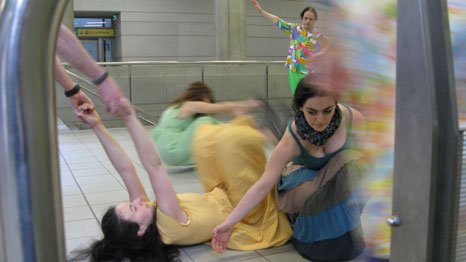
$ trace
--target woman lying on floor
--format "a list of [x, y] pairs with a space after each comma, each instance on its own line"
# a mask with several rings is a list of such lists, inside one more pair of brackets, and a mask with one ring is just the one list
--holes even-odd
[[[149, 176], [156, 202], [150, 201], [138, 177], [130, 159], [104, 126], [97, 112], [93, 110], [80, 110], [77, 115], [82, 122], [93, 129], [112, 163], [123, 180], [129, 194], [129, 201], [108, 209], [102, 219], [101, 226], [104, 238], [95, 242], [86, 250], [76, 251], [74, 259], [89, 257], [91, 261], [120, 261], [127, 258], [133, 261], [177, 261], [178, 251], [174, 245], [188, 245], [202, 243], [211, 240], [213, 228], [225, 220], [249, 187], [257, 181], [264, 170], [266, 158], [263, 149], [264, 137], [257, 129], [249, 116], [238, 117], [230, 123], [216, 125], [205, 123], [199, 126], [193, 137], [193, 153], [197, 166], [197, 171], [206, 193], [201, 195], [192, 193], [176, 194], [149, 135], [139, 121], [134, 112], [122, 118], [130, 133], [141, 161]], [[292, 233], [286, 215], [277, 209], [276, 192], [271, 192], [263, 200], [236, 225], [227, 248], [242, 250], [251, 250], [260, 249], [286, 244]], [[83, 109], [89, 108], [82, 104]]]

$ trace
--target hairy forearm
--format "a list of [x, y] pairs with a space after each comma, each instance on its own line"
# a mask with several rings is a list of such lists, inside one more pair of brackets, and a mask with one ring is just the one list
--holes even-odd
[[61, 26], [57, 43], [57, 53], [68, 62], [78, 69], [80, 71], [93, 80], [97, 79], [105, 72], [102, 68], [96, 64], [92, 57], [88, 54], [74, 34], [65, 26], [61, 24]]
[[55, 62], [55, 73], [57, 82], [67, 91], [72, 89], [73, 88], [75, 84], [66, 72], [66, 71], [62, 64], [60, 60], [56, 57]]

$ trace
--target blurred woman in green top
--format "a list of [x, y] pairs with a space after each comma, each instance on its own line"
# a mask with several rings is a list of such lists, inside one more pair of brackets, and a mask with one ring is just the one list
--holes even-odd
[[203, 82], [192, 82], [189, 86], [180, 96], [173, 101], [170, 105], [162, 114], [157, 127], [152, 132], [152, 136], [162, 160], [166, 165], [177, 166], [184, 166], [193, 164], [191, 156], [191, 143], [194, 132], [200, 123], [210, 123], [217, 124], [219, 121], [211, 115], [222, 113], [231, 114], [236, 116], [247, 114], [249, 108], [260, 106], [260, 102], [253, 100], [215, 103], [212, 92]]

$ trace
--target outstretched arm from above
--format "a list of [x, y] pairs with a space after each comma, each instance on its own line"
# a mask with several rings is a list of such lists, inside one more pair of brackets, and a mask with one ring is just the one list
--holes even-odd
[[[55, 73], [57, 82], [62, 86], [65, 91], [69, 91], [75, 87], [75, 84], [69, 76], [66, 71], [58, 57], [56, 57], [55, 62]], [[85, 110], [93, 110], [95, 107], [93, 103], [82, 90], [75, 94], [69, 97], [71, 105], [76, 112], [81, 105], [86, 105], [89, 107]]]
[[94, 110], [87, 110], [87, 106], [84, 104], [78, 108], [77, 117], [85, 124], [89, 127], [92, 127], [103, 147], [112, 164], [115, 168], [123, 180], [126, 187], [129, 193], [130, 201], [140, 198], [143, 201], [148, 201], [147, 195], [138, 177], [132, 161], [119, 144], [104, 126], [98, 113]]
[[[57, 44], [57, 53], [64, 59], [94, 81], [95, 81], [102, 77], [105, 72], [103, 68], [99, 66], [87, 52], [73, 33], [67, 27], [62, 24], [60, 28]], [[121, 100], [123, 96], [121, 90], [111, 77], [107, 76], [102, 82], [98, 84], [98, 91], [101, 98], [104, 103], [105, 110], [113, 115], [124, 114], [128, 114], [130, 109], [121, 105]]]
[[62, 24], [60, 28], [59, 34], [57, 42], [57, 52], [60, 56], [79, 70], [84, 74], [93, 80], [97, 80], [105, 72], [94, 60], [87, 52], [76, 37], [72, 31]]
[[[168, 177], [165, 167], [164, 167], [154, 144], [148, 133], [144, 128], [133, 111], [130, 114], [122, 117], [129, 131], [135, 145], [139, 157], [145, 169], [148, 173], [156, 199], [158, 208], [163, 211], [167, 215], [176, 219], [182, 223], [188, 223], [188, 216], [181, 208], [175, 191]], [[125, 98], [124, 103], [129, 103]]]
[[223, 252], [226, 248], [234, 226], [239, 222], [264, 199], [276, 183], [282, 171], [291, 158], [298, 154], [299, 154], [299, 149], [289, 132], [287, 131], [273, 152], [262, 176], [245, 194], [233, 211], [221, 225], [217, 226], [214, 230], [214, 236], [212, 240], [212, 248], [218, 252]]
[[277, 16], [274, 15], [262, 9], [258, 2], [255, 0], [251, 0], [252, 4], [254, 5], [258, 12], [262, 14], [265, 18], [273, 23], [276, 23], [277, 21]]
[[210, 103], [199, 101], [192, 101], [184, 102], [180, 109], [178, 116], [180, 118], [186, 118], [192, 115], [200, 113], [207, 114], [215, 114], [226, 113], [238, 116], [241, 115], [248, 114], [250, 109], [256, 108], [261, 106], [264, 104], [260, 101], [256, 100], [243, 100], [245, 101], [226, 102], [214, 103]]

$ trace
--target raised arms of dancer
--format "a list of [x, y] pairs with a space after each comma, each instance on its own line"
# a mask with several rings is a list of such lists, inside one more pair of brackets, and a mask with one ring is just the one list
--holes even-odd
[[199, 101], [190, 101], [184, 102], [179, 111], [178, 117], [182, 118], [186, 118], [192, 115], [199, 113], [208, 114], [229, 113], [235, 115], [243, 115], [249, 112], [248, 108], [255, 108], [263, 105], [261, 101], [255, 100], [243, 100], [245, 101], [230, 102], [210, 103]]
[[255, 7], [259, 13], [260, 13], [267, 19], [273, 23], [276, 23], [277, 21], [277, 16], [274, 15], [262, 9], [258, 2], [255, 0], [251, 0], [252, 3]]
[[299, 155], [299, 149], [297, 145], [294, 141], [291, 135], [287, 130], [285, 134], [273, 152], [262, 176], [244, 195], [233, 211], [221, 225], [217, 226], [214, 230], [214, 236], [212, 239], [212, 248], [218, 252], [223, 252], [226, 248], [233, 229], [234, 225], [240, 221], [265, 198], [276, 183], [283, 169], [292, 157]]
[[[158, 153], [148, 133], [144, 128], [133, 111], [130, 114], [122, 117], [129, 131], [135, 145], [139, 157], [146, 171], [148, 172], [154, 194], [156, 198], [158, 208], [167, 215], [176, 219], [182, 223], [187, 223], [189, 218], [185, 212], [180, 208], [178, 199], [175, 191], [169, 179], [165, 168], [162, 163]], [[125, 99], [123, 99], [123, 103], [130, 103]]]
[[[105, 72], [84, 49], [74, 34], [65, 26], [61, 24], [57, 45], [57, 53], [64, 59], [94, 81], [95, 81], [102, 77]], [[131, 109], [125, 107], [120, 103], [123, 96], [121, 91], [118, 86], [110, 76], [107, 76], [98, 86], [98, 91], [101, 98], [104, 103], [105, 109], [113, 115], [116, 115], [122, 113], [127, 115]]]
[[[178, 199], [156, 150], [147, 132], [137, 118], [133, 110], [131, 113], [122, 117], [130, 133], [142, 163], [149, 175], [152, 187], [156, 197], [158, 207], [166, 214], [184, 223], [188, 222], [188, 217], [184, 211], [180, 208]], [[122, 178], [128, 190], [131, 202], [138, 198], [144, 201], [149, 200], [145, 191], [138, 177], [132, 162], [119, 144], [107, 130], [101, 121], [100, 117], [95, 110], [84, 110], [84, 107], [80, 107], [80, 111], [78, 113], [78, 117], [87, 125], [93, 128], [107, 155], [119, 174]], [[126, 103], [130, 106], [128, 100], [124, 99], [121, 102]]]
[[132, 162], [121, 146], [119, 144], [108, 131], [103, 124], [99, 115], [95, 110], [86, 110], [86, 105], [84, 105], [79, 108], [77, 115], [80, 120], [89, 127], [92, 127], [103, 147], [112, 164], [115, 168], [123, 180], [126, 187], [129, 193], [130, 201], [133, 201], [139, 197], [143, 201], [147, 201], [148, 199], [147, 195], [137, 175], [136, 171]]

